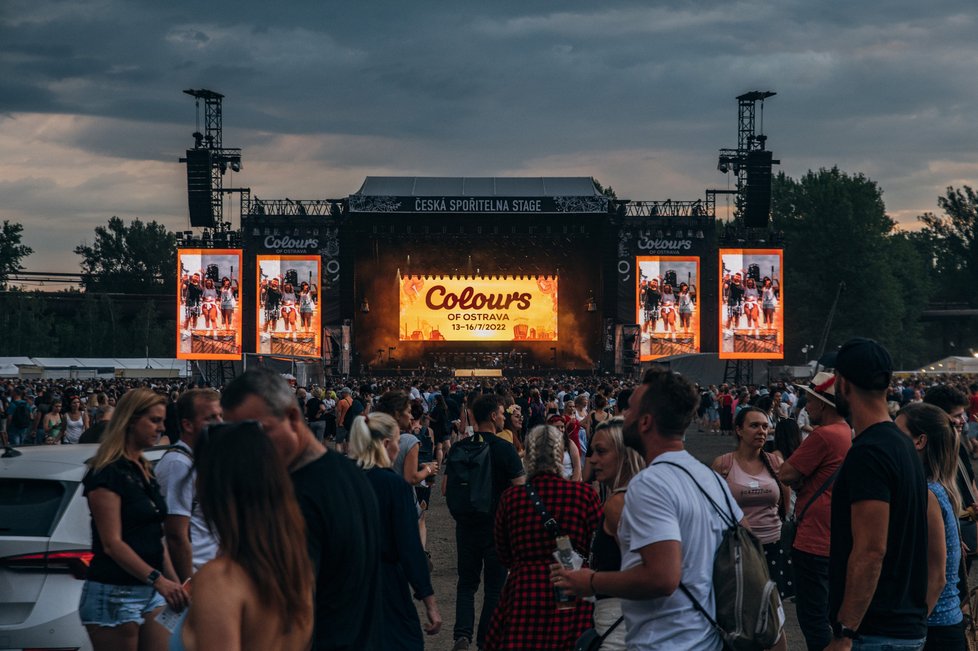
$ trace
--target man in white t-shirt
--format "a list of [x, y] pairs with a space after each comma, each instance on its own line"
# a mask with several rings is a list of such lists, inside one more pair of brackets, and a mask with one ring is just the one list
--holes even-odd
[[180, 429], [180, 440], [162, 456], [155, 469], [156, 476], [167, 505], [167, 515], [164, 521], [164, 529], [167, 547], [175, 570], [181, 582], [187, 579], [202, 566], [216, 556], [218, 551], [218, 541], [207, 525], [196, 496], [196, 474], [193, 468], [193, 448], [201, 431], [206, 425], [222, 422], [222, 412], [219, 393], [212, 389], [192, 389], [181, 395], [177, 402], [177, 413]]
[[671, 463], [686, 469], [717, 504], [730, 505], [735, 519], [740, 521], [744, 515], [718, 476], [684, 450], [683, 437], [695, 414], [698, 396], [692, 384], [677, 374], [661, 369], [648, 370], [642, 383], [632, 394], [624, 425], [625, 443], [641, 452], [649, 466], [630, 481], [618, 532], [623, 564], [620, 572], [596, 572], [589, 569], [554, 572], [555, 583], [581, 596], [597, 593], [621, 597], [628, 651], [654, 651], [672, 649], [722, 650], [721, 639], [702, 614], [698, 613], [679, 586], [680, 582], [713, 617], [715, 613], [712, 579], [714, 555], [724, 532], [724, 524], [689, 476]]

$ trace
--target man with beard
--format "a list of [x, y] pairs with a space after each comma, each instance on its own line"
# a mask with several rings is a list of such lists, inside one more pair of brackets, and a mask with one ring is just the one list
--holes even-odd
[[809, 651], [821, 651], [831, 642], [832, 634], [828, 613], [830, 526], [832, 487], [840, 467], [851, 445], [851, 429], [835, 408], [835, 375], [821, 371], [806, 385], [796, 385], [808, 394], [806, 409], [811, 422], [815, 427], [797, 450], [781, 466], [779, 473], [780, 480], [798, 490], [796, 505], [797, 533], [791, 553], [795, 582], [797, 614]]
[[842, 417], [851, 416], [855, 437], [834, 485], [831, 509], [831, 541], [829, 565], [829, 617], [834, 635], [828, 651], [854, 649], [921, 649], [927, 633], [928, 560], [927, 489], [922, 465], [910, 438], [891, 421], [885, 399], [893, 368], [889, 352], [873, 339], [853, 338], [839, 349], [835, 365], [835, 393], [837, 410]]
[[[630, 651], [686, 649], [718, 651], [724, 647], [719, 634], [691, 604], [690, 595], [714, 618], [715, 612], [712, 578], [714, 559], [726, 526], [701, 491], [705, 491], [717, 505], [731, 505], [733, 519], [740, 521], [744, 517], [723, 481], [684, 449], [684, 436], [695, 414], [698, 398], [694, 386], [681, 376], [658, 367], [647, 371], [642, 384], [632, 393], [624, 425], [625, 443], [641, 453], [649, 465], [629, 483], [618, 532], [622, 557], [621, 572], [554, 570], [554, 583], [581, 596], [599, 594], [620, 597], [627, 631], [625, 640]], [[678, 590], [681, 581], [686, 593]]]

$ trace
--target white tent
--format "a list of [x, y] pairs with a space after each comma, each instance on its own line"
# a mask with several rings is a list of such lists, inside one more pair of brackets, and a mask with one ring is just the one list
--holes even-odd
[[937, 374], [978, 374], [978, 358], [971, 356], [951, 356], [929, 363], [925, 364], [918, 369], [909, 369], [906, 373]]

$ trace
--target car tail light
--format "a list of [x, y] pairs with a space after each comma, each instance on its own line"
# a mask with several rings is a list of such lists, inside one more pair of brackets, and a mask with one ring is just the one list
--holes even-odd
[[0, 565], [12, 570], [25, 571], [58, 572], [64, 572], [72, 574], [76, 579], [82, 580], [86, 578], [88, 568], [94, 555], [90, 550], [72, 550], [68, 551], [46, 552], [14, 556], [0, 559]]

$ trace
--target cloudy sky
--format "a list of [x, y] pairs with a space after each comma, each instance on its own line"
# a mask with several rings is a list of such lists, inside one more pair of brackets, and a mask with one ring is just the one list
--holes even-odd
[[366, 175], [526, 176], [590, 175], [631, 199], [694, 199], [733, 180], [716, 171], [717, 149], [737, 146], [737, 95], [750, 90], [776, 90], [762, 114], [769, 145], [790, 177], [833, 165], [878, 181], [890, 216], [911, 227], [949, 186], [976, 185], [978, 17], [973, 0], [890, 1], [704, 0], [627, 2], [457, 1], [270, 2], [74, 0], [2, 0], [0, 9], [0, 217], [25, 224], [25, 242], [35, 249], [25, 266], [34, 271], [79, 271], [74, 248], [110, 217], [155, 219], [175, 230], [188, 227], [185, 169], [177, 160], [193, 142], [195, 106], [182, 89], [207, 88], [224, 94], [224, 146], [243, 148], [244, 170], [225, 181], [225, 186], [249, 186], [258, 198], [336, 198], [355, 192]]

